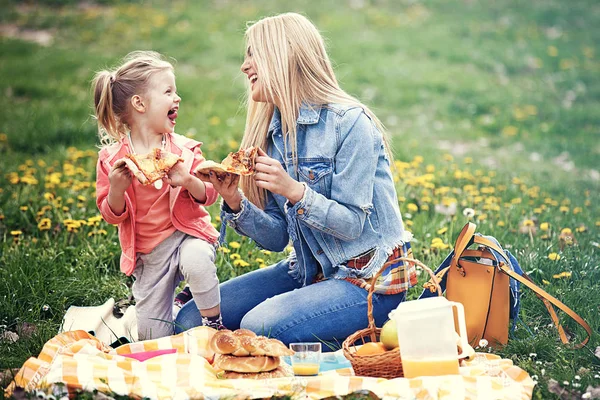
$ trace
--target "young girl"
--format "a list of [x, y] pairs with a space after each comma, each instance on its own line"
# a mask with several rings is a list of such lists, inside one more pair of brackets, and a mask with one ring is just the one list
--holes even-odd
[[[228, 225], [241, 234], [248, 236], [264, 249], [281, 252], [291, 240], [294, 250], [288, 258], [270, 267], [254, 271], [221, 284], [222, 307], [225, 325], [232, 329], [242, 327], [277, 338], [285, 342], [323, 341], [341, 344], [348, 335], [367, 327], [367, 289], [374, 284], [373, 313], [378, 327], [383, 324], [391, 311], [404, 299], [406, 289], [416, 283], [415, 267], [398, 262], [389, 265], [379, 280], [370, 279], [389, 260], [410, 255], [410, 234], [404, 230], [390, 166], [391, 160], [382, 125], [370, 110], [339, 87], [321, 36], [312, 23], [300, 14], [288, 13], [260, 20], [247, 30], [245, 60], [241, 68], [249, 83], [247, 123], [241, 147], [258, 146], [262, 149], [256, 159], [256, 175], [240, 179], [235, 174], [222, 178], [212, 175], [200, 177], [212, 183], [224, 200], [221, 213], [223, 228]], [[186, 304], [178, 314], [177, 322], [185, 328], [200, 324], [194, 304]]]
[[[218, 233], [211, 224], [210, 216], [203, 206], [213, 204], [219, 196], [211, 184], [203, 182], [189, 173], [204, 159], [198, 142], [174, 133], [181, 99], [177, 93], [173, 66], [156, 52], [135, 52], [128, 55], [121, 66], [112, 71], [104, 70], [97, 73], [93, 81], [95, 111], [102, 145], [97, 166], [97, 205], [104, 219], [110, 224], [118, 224], [119, 238], [122, 251], [120, 265], [122, 272], [135, 278], [132, 290], [135, 299], [138, 324], [138, 339], [144, 340], [173, 334], [172, 306], [176, 287], [184, 279], [188, 282], [203, 324], [217, 328], [221, 325], [219, 288], [215, 264], [215, 249]], [[178, 155], [183, 161], [176, 163], [165, 179], [166, 185], [142, 185], [123, 163], [116, 163], [128, 154], [147, 154], [154, 148], [159, 148]]]

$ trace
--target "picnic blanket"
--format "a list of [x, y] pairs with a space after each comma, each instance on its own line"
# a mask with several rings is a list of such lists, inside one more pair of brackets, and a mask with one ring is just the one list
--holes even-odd
[[360, 390], [369, 390], [381, 398], [412, 399], [531, 399], [534, 383], [528, 374], [509, 360], [490, 354], [478, 354], [475, 360], [460, 367], [460, 375], [452, 376], [386, 379], [354, 376], [350, 368], [327, 371], [313, 377], [297, 377], [262, 380], [240, 379], [218, 379], [215, 371], [209, 362], [214, 354], [208, 349], [208, 342], [215, 330], [200, 326], [190, 331], [169, 337], [127, 344], [113, 349], [82, 330], [61, 333], [46, 343], [38, 357], [29, 358], [4, 393], [10, 397], [17, 386], [29, 391], [39, 391], [56, 396], [73, 395], [82, 390], [130, 396], [136, 398], [146, 397], [151, 399], [226, 398], [267, 398], [273, 396], [291, 395], [296, 398], [316, 399], [331, 396], [339, 396]]

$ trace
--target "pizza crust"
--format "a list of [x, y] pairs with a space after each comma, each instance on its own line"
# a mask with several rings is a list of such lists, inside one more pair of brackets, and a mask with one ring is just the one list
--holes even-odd
[[228, 173], [245, 176], [249, 176], [255, 174], [255, 159], [258, 153], [258, 147], [253, 146], [247, 149], [242, 149], [236, 152], [229, 153], [229, 155], [220, 163], [211, 160], [207, 160], [198, 165], [194, 173], [196, 174], [208, 175], [212, 170], [220, 177]]

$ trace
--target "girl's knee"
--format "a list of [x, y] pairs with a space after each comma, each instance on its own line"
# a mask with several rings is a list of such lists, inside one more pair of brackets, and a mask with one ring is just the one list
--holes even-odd
[[212, 245], [209, 244], [200, 239], [187, 239], [182, 245], [180, 249], [180, 264], [184, 270], [189, 267], [196, 269], [199, 268], [211, 272], [216, 271], [215, 260], [215, 251]]

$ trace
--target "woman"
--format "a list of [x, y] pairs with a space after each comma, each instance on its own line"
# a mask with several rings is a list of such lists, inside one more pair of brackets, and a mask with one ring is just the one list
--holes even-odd
[[[220, 285], [223, 322], [228, 329], [246, 328], [285, 342], [320, 341], [339, 345], [348, 335], [367, 326], [367, 296], [371, 278], [387, 260], [410, 255], [410, 234], [404, 230], [390, 167], [392, 161], [382, 125], [370, 110], [339, 87], [320, 34], [308, 19], [298, 14], [288, 13], [262, 19], [249, 27], [246, 33], [247, 52], [241, 68], [249, 83], [247, 122], [241, 148], [257, 146], [261, 149], [256, 160], [256, 174], [250, 177], [205, 175], [199, 177], [211, 183], [222, 197], [222, 239], [228, 224], [240, 234], [250, 237], [262, 248], [280, 252], [291, 242], [293, 250], [288, 258], [272, 266], [237, 277]], [[389, 267], [375, 284], [373, 302], [375, 323], [381, 327], [390, 312], [405, 298], [405, 290], [416, 283], [415, 268], [398, 262]], [[176, 323], [183, 330], [201, 324], [195, 304], [190, 301], [179, 313]]]

